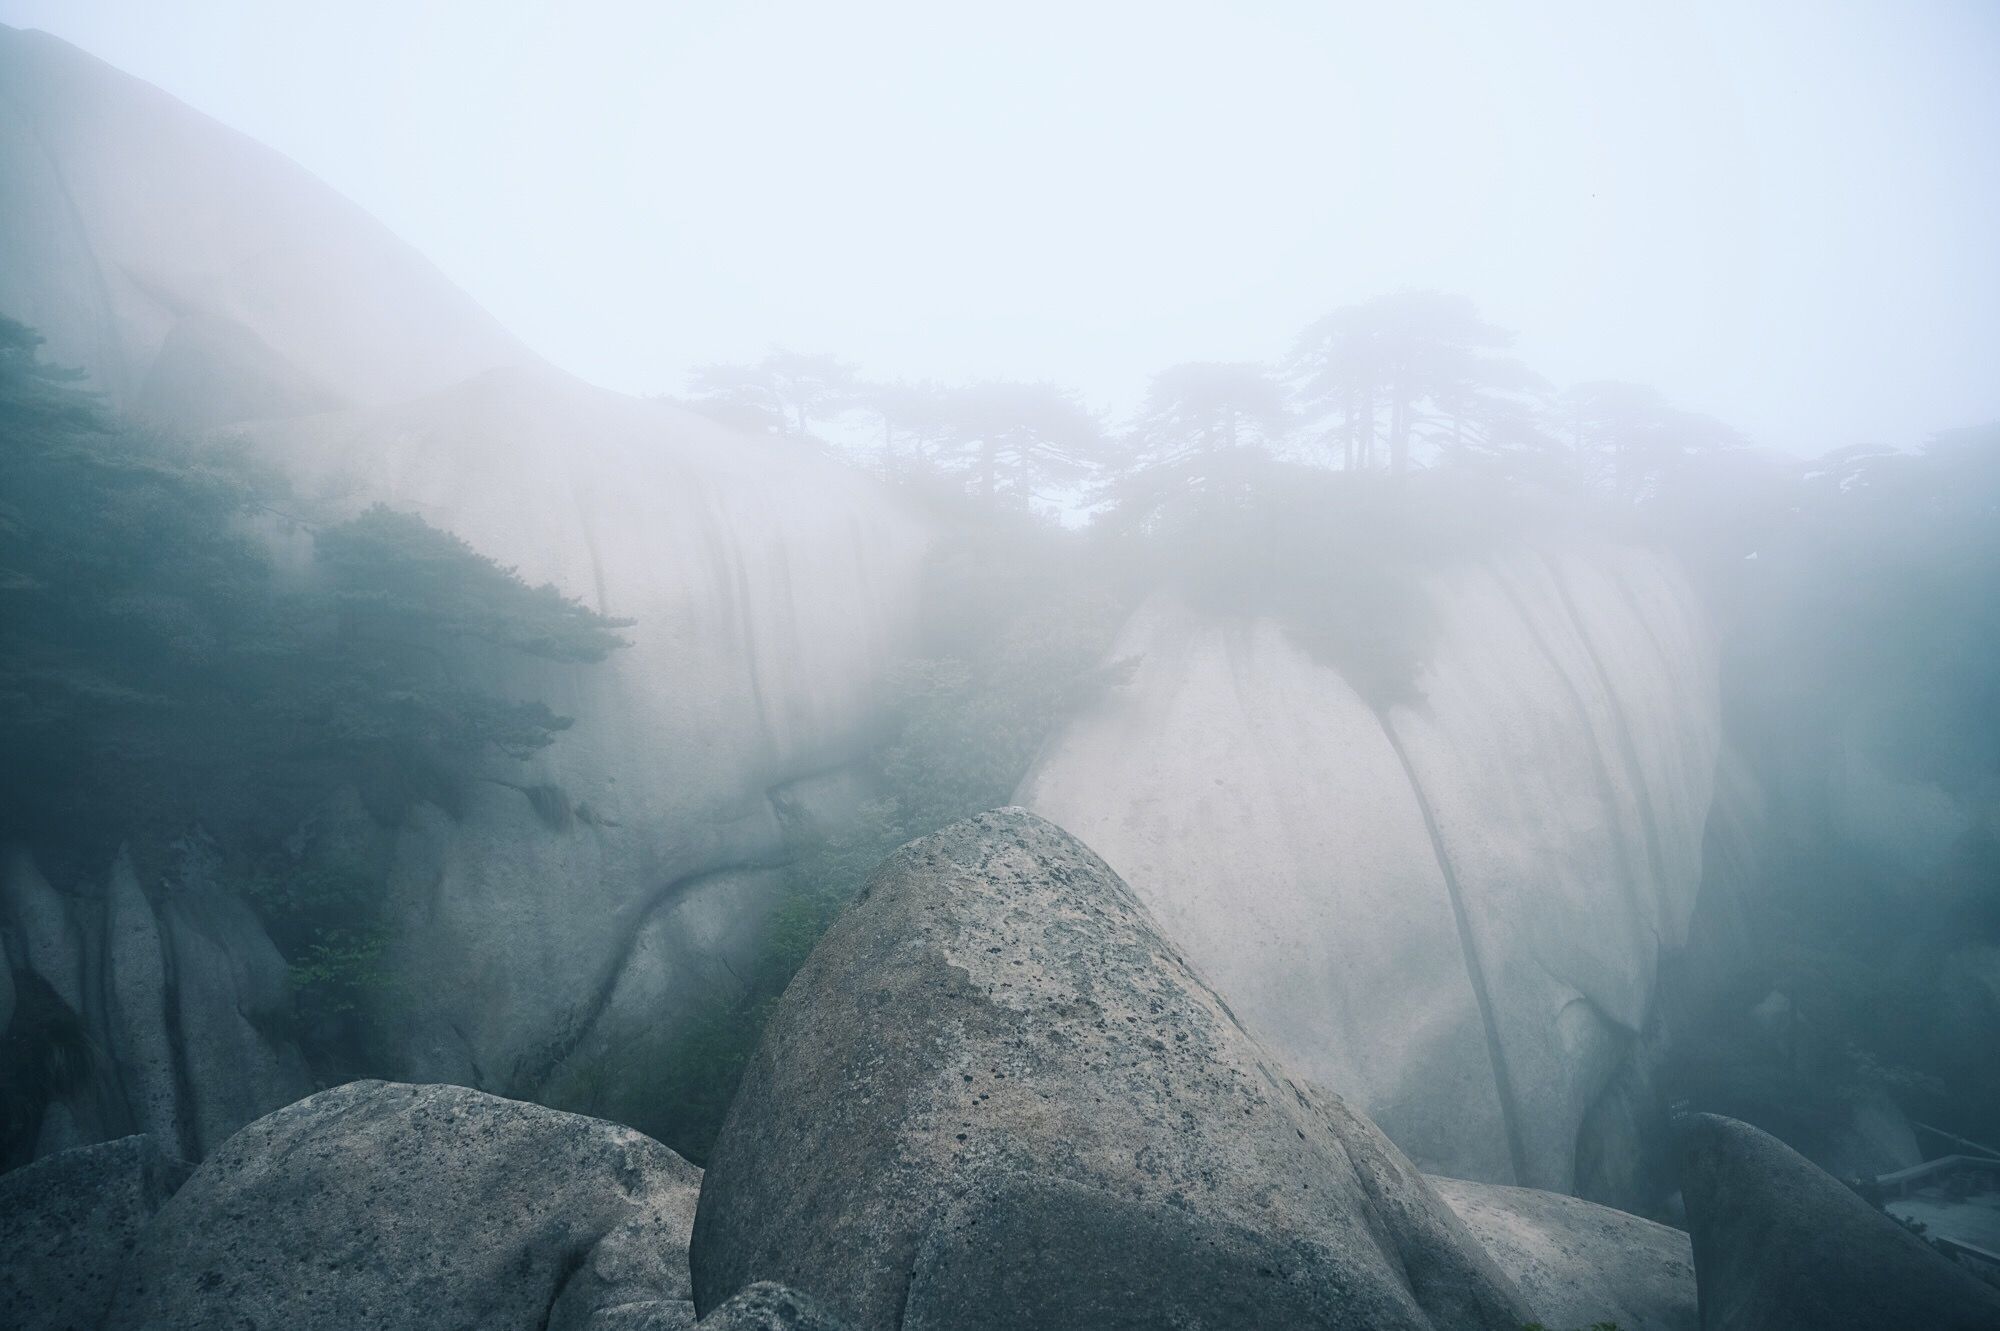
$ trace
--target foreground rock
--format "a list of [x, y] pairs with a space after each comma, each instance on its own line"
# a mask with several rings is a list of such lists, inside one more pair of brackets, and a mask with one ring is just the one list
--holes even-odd
[[658, 1331], [692, 1321], [685, 1257], [700, 1173], [668, 1149], [630, 1129], [454, 1087], [355, 1082], [308, 1098], [251, 1124], [210, 1157], [179, 1191], [146, 1236], [108, 1326], [159, 1331], [225, 1326], [402, 1329], [476, 1327], [484, 1331], [599, 1331], [643, 1327]]
[[1430, 1182], [1486, 1249], [1497, 1265], [1518, 1284], [1540, 1323], [1552, 1328], [1586, 1327], [1608, 1322], [1625, 1331], [1697, 1331], [1700, 1321], [1691, 1245], [1685, 1232], [1563, 1194], [1434, 1177]]
[[761, 1282], [751, 1285], [712, 1311], [698, 1323], [699, 1331], [848, 1331], [843, 1324], [808, 1297], [778, 1284]]
[[[1324, 1328], [1517, 1328], [1529, 1315], [1518, 1294], [1404, 1157], [1364, 1120], [1287, 1078], [1166, 940], [1124, 884], [1078, 841], [1024, 810], [1007, 809], [966, 820], [898, 851], [831, 930], [789, 988], [746, 1075], [705, 1177], [691, 1254], [697, 1308], [710, 1309], [757, 1280], [777, 1281], [810, 1293], [862, 1331], [952, 1327], [1241, 1326], [1246, 1308]], [[1006, 1237], [995, 1243], [974, 1233], [989, 1224]]]
[[1928, 1331], [1989, 1331], [2000, 1324], [2000, 1293], [1966, 1272], [1889, 1216], [1771, 1136], [1736, 1120], [1700, 1114], [1686, 1124], [1683, 1137], [1683, 1183], [1699, 1285], [1703, 1331], [1878, 1331], [1892, 1326]]
[[193, 1167], [163, 1152], [154, 1137], [137, 1135], [55, 1154], [0, 1177], [0, 1324], [17, 1331], [63, 1331], [100, 1326], [121, 1282], [126, 1263], [145, 1225], [184, 1181]]
[[1381, 708], [1335, 667], [1314, 658], [1276, 620], [1228, 621], [1159, 597], [1131, 617], [1109, 658], [1138, 660], [1128, 684], [1097, 699], [1048, 743], [1015, 798], [1086, 841], [1126, 881], [1248, 1027], [1308, 1079], [1337, 1088], [1428, 1171], [1638, 1204], [1628, 1184], [1653, 1133], [1605, 1098], [1650, 1058], [1642, 1037], [1660, 1016], [1659, 970], [1686, 942], [1697, 899], [1720, 734], [1714, 645], [1704, 610], [1671, 559], [1645, 550], [1570, 540], [1443, 568], [1424, 581], [1435, 629], [1413, 686], [1422, 700]]

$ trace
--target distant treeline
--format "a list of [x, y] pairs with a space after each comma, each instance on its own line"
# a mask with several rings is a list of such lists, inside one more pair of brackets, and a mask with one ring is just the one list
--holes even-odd
[[1181, 491], [1209, 484], [1228, 459], [1248, 452], [1318, 467], [1401, 474], [1427, 466], [1453, 466], [1559, 491], [1638, 499], [1683, 457], [1735, 445], [1734, 433], [1710, 418], [1677, 409], [1651, 388], [1619, 382], [1586, 383], [1561, 391], [1507, 352], [1513, 336], [1483, 319], [1469, 299], [1433, 292], [1401, 292], [1335, 311], [1303, 330], [1284, 363], [1190, 362], [1160, 371], [1132, 419], [1114, 425], [1086, 407], [1074, 393], [1052, 383], [988, 380], [955, 386], [926, 381], [870, 381], [838, 356], [775, 350], [753, 365], [707, 365], [688, 377], [688, 403], [737, 428], [791, 438], [867, 441], [884, 472], [953, 475], [988, 501], [1051, 500], [1117, 508], [1133, 519]]

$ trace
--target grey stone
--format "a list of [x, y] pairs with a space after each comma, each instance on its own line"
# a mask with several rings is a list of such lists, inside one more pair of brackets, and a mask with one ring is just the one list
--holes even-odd
[[1866, 1084], [1849, 1088], [1840, 1122], [1830, 1131], [1819, 1165], [1840, 1180], [1867, 1179], [1919, 1165], [1924, 1158], [1910, 1121], [1895, 1100], [1880, 1087]]
[[1113, 872], [1070, 835], [1022, 809], [1006, 809], [965, 820], [897, 851], [828, 933], [779, 1003], [714, 1149], [690, 1250], [697, 1307], [707, 1310], [758, 1279], [806, 1289], [862, 1331], [895, 1328], [923, 1247], [973, 1191], [1013, 1178], [1057, 1180], [1119, 1199], [1128, 1210], [1092, 1212], [1105, 1282], [1148, 1283], [1162, 1273], [1117, 1258], [1104, 1236], [1128, 1217], [1163, 1251], [1165, 1218], [1179, 1208], [1206, 1234], [1234, 1234], [1231, 1262], [1257, 1244], [1297, 1255], [1297, 1281], [1338, 1297], [1343, 1313], [1323, 1326], [1515, 1328], [1528, 1316], [1518, 1294], [1399, 1151], [1337, 1100], [1298, 1085], [1238, 1023]]
[[1217, 1223], [1180, 1207], [1132, 1200], [1059, 1179], [1022, 1176], [978, 1189], [950, 1209], [919, 1250], [900, 1331], [1006, 1331], [1027, 1327], [1072, 1327], [1103, 1331], [1142, 1331], [1163, 1326], [1182, 1331], [1227, 1331], [1256, 1326], [1304, 1327], [1367, 1324], [1346, 1301], [1349, 1294], [1308, 1242], [1276, 1238], [1239, 1225]]
[[0, 80], [10, 94], [0, 112], [0, 178], [8, 181], [10, 221], [0, 256], [0, 308], [38, 328], [55, 363], [82, 367], [116, 407], [195, 426], [398, 398], [453, 382], [492, 365], [529, 362], [533, 355], [418, 253], [284, 156], [214, 123], [184, 103], [48, 34], [0, 27]]
[[1686, 1232], [1563, 1194], [1433, 1177], [1430, 1182], [1525, 1295], [1538, 1321], [1551, 1328], [1587, 1327], [1610, 1321], [1624, 1331], [1696, 1331], [1700, 1321], [1691, 1246]]
[[685, 1331], [695, 1325], [696, 1319], [691, 1300], [653, 1300], [615, 1305], [597, 1310], [583, 1325], [585, 1331]]
[[103, 1320], [122, 1281], [126, 1265], [145, 1225], [189, 1175], [192, 1166], [163, 1152], [153, 1136], [137, 1135], [56, 1153], [0, 1177], [0, 1324], [16, 1331], [93, 1331]]
[[182, 1116], [192, 1154], [205, 1155], [250, 1121], [305, 1094], [313, 1085], [304, 1059], [291, 1040], [276, 1033], [285, 1026], [292, 1000], [286, 965], [262, 925], [243, 902], [205, 882], [193, 882], [167, 895], [159, 910], [163, 937], [174, 968], [173, 1003], [184, 1101]]
[[139, 1131], [155, 1135], [169, 1150], [198, 1159], [251, 1119], [296, 1100], [312, 1087], [304, 1059], [284, 1029], [291, 999], [284, 961], [248, 906], [217, 886], [202, 857], [184, 845], [181, 867], [149, 894], [123, 852], [100, 881], [85, 876], [68, 891], [53, 889], [26, 851], [9, 854], [0, 877], [0, 932], [11, 932], [26, 963], [24, 973], [76, 1016], [91, 1049], [86, 1076], [44, 1108], [34, 1155]]
[[716, 1308], [696, 1324], [703, 1331], [847, 1331], [847, 1326], [809, 1297], [787, 1287], [769, 1282], [758, 1282], [749, 1286]]
[[232, 1137], [197, 1170], [146, 1236], [109, 1326], [154, 1331], [217, 1326], [350, 1327], [556, 1331], [656, 1324], [673, 1309], [652, 1308], [653, 1321], [628, 1322], [622, 1308], [687, 1301], [686, 1245], [700, 1173], [663, 1146], [627, 1128], [450, 1086], [357, 1082], [326, 1091], [262, 1118]]
[[1747, 1124], [1713, 1115], [1696, 1115], [1682, 1125], [1682, 1181], [1697, 1275], [1703, 1331], [1868, 1331], [1905, 1327], [1927, 1331], [1989, 1331], [2000, 1326], [2000, 1292], [1958, 1267], [1906, 1228], [1775, 1138]]
[[116, 1067], [117, 1080], [136, 1126], [183, 1150], [189, 1138], [183, 1132], [184, 1111], [175, 1074], [178, 1051], [166, 1008], [168, 960], [163, 950], [159, 921], [138, 881], [128, 854], [120, 853], [110, 870], [105, 909], [104, 939], [106, 979], [103, 1030], [105, 1050]]
[[[1423, 586], [1436, 631], [1416, 683], [1422, 699], [1380, 711], [1335, 668], [1308, 655], [1279, 622], [1222, 620], [1161, 596], [1135, 612], [1108, 655], [1138, 660], [1128, 684], [1093, 701], [1050, 740], [1014, 798], [1084, 839], [1123, 877], [1247, 1025], [1306, 1078], [1336, 1087], [1427, 1170], [1571, 1192], [1586, 1120], [1634, 1059], [1659, 1002], [1658, 969], [1686, 940], [1695, 908], [1721, 732], [1714, 646], [1705, 611], [1670, 557], [1638, 548], [1573, 541], [1440, 568]], [[1614, 1132], [1590, 1143], [1598, 1178], [1634, 1177], [1630, 1135]]]

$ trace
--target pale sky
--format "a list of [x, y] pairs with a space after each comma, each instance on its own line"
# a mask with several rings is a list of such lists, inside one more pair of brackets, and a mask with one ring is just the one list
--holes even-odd
[[1769, 444], [1806, 451], [2000, 418], [2000, 2], [1993, 0], [1459, 3], [871, 3], [564, 0], [0, 0], [0, 20], [58, 34], [289, 155], [378, 216], [549, 358], [593, 381], [637, 392], [676, 391], [691, 364], [755, 357], [771, 344], [842, 353], [878, 375], [1055, 378], [1112, 410], [1131, 406], [1151, 370], [1179, 360], [1276, 358], [1303, 324], [1334, 306], [1407, 285], [1461, 291], [1519, 334], [1522, 355], [1556, 381], [1641, 379]]

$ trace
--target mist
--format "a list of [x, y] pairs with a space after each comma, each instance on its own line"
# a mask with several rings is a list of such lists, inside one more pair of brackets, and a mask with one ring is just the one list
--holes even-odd
[[1769, 446], [1806, 455], [1861, 442], [1901, 445], [2000, 415], [1991, 369], [2000, 353], [1996, 54], [2000, 20], [1986, 4], [1494, 5], [1018, 5], [964, 12], [923, 5], [354, 4], [335, 7], [7, 0], [0, 19], [53, 31], [287, 154], [381, 219], [559, 366], [630, 393], [674, 392], [695, 365], [753, 359], [771, 345], [840, 352], [876, 377], [1054, 379], [1112, 413], [1132, 409], [1156, 368], [1188, 360], [1270, 360], [1325, 310], [1405, 287], [1466, 294], [1556, 383], [1639, 380]]
[[0, 3], [0, 1324], [28, 1331], [256, 1326], [518, 1331], [1237, 1331], [1826, 1331], [2000, 1327], [2000, 171], [2000, 11], [1977, 5], [948, 6]]

